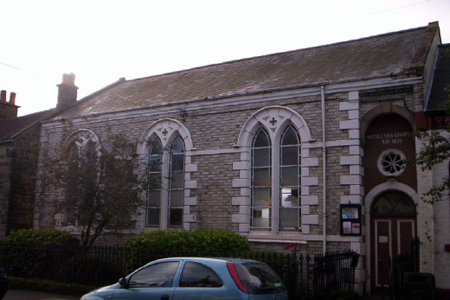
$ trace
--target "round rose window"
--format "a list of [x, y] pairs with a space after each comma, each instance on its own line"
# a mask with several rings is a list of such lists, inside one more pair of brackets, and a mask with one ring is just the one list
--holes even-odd
[[405, 158], [404, 154], [400, 151], [396, 149], [390, 149], [382, 152], [378, 159], [378, 167], [380, 171], [383, 175], [391, 177], [399, 176], [404, 170], [406, 166]]

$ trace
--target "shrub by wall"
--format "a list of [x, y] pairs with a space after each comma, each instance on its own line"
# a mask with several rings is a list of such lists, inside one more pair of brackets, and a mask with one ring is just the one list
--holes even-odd
[[[24, 229], [21, 230], [12, 230], [8, 235], [3, 238], [2, 245], [3, 249], [2, 263], [8, 273], [16, 274], [14, 275], [27, 278], [39, 276], [42, 278], [50, 277], [61, 270], [63, 266], [72, 256], [66, 251], [52, 251], [52, 246], [58, 245], [68, 247], [79, 245], [79, 240], [69, 234], [70, 233], [55, 230], [45, 229], [40, 230]], [[41, 250], [36, 252], [36, 248]], [[22, 267], [26, 264], [26, 268]]]
[[192, 232], [185, 231], [165, 230], [159, 230], [148, 232], [144, 232], [130, 238], [126, 241], [125, 246], [129, 251], [133, 253], [133, 258], [130, 267], [135, 268], [155, 259], [152, 255], [157, 254], [171, 253], [169, 255], [194, 256], [208, 256], [221, 254], [238, 253], [249, 251], [249, 244], [246, 238], [235, 233], [226, 231], [209, 229], [200, 229]]
[[164, 230], [160, 230], [148, 232], [144, 232], [128, 239], [125, 244], [126, 248], [137, 250], [150, 250], [157, 252], [173, 251], [176, 250], [180, 252], [212, 253], [225, 252], [240, 252], [249, 250], [249, 244], [246, 238], [235, 233], [226, 231], [209, 229], [200, 229], [192, 232], [184, 231]]
[[75, 237], [66, 232], [50, 229], [42, 229], [38, 230], [28, 229], [23, 229], [19, 230], [13, 230], [7, 235], [3, 239], [3, 243], [23, 244], [44, 245], [74, 245], [79, 244], [79, 240]]

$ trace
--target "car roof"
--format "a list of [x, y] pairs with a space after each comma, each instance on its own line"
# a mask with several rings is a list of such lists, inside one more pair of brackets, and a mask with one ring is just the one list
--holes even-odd
[[168, 258], [157, 259], [159, 260], [152, 261], [152, 263], [157, 262], [159, 262], [171, 260], [176, 260], [195, 261], [199, 262], [203, 261], [205, 262], [209, 261], [213, 261], [232, 262], [241, 264], [242, 263], [262, 263], [260, 262], [255, 260], [238, 258], [218, 258], [198, 257], [166, 257]]

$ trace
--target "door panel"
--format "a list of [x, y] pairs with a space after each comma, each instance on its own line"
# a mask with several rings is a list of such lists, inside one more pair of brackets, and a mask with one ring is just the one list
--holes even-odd
[[375, 264], [376, 276], [375, 274], [376, 282], [376, 286], [387, 286], [388, 281], [389, 269], [389, 259], [392, 255], [392, 239], [391, 220], [375, 220], [375, 258], [376, 256]]
[[415, 233], [414, 231], [415, 227], [414, 220], [397, 220], [397, 237], [398, 245], [397, 254], [410, 254], [411, 250], [411, 246]]
[[173, 294], [175, 289], [174, 287], [148, 287], [144, 288], [126, 288], [128, 289], [121, 288], [117, 289], [114, 294], [113, 299], [116, 300], [131, 300], [129, 299], [138, 300], [158, 300], [165, 299], [169, 300], [173, 298]]

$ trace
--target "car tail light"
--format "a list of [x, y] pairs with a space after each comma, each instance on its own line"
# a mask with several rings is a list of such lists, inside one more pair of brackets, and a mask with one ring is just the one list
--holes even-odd
[[243, 292], [247, 294], [248, 294], [248, 290], [247, 289], [243, 284], [239, 278], [236, 271], [236, 266], [234, 262], [227, 262], [227, 267], [230, 274], [238, 288]]

